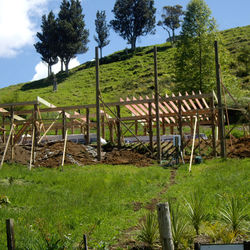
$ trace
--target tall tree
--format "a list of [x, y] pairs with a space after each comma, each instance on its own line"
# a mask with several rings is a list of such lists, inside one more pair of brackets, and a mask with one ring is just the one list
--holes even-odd
[[[181, 5], [176, 5], [174, 6], [164, 6], [163, 9], [163, 14], [161, 15], [162, 19], [162, 21], [159, 21], [157, 25], [161, 26], [168, 32], [172, 45], [175, 41], [175, 30], [179, 28], [180, 26], [180, 18], [184, 13]], [[169, 29], [172, 31], [172, 39], [171, 37]]]
[[110, 23], [113, 28], [115, 32], [119, 33], [122, 38], [128, 41], [128, 44], [130, 44], [133, 51], [136, 47], [136, 42], [138, 37], [146, 35], [150, 33], [153, 34], [155, 25], [155, 14], [156, 10], [154, 7], [154, 0], [117, 0], [112, 11], [115, 19], [110, 22]]
[[45, 15], [42, 16], [41, 33], [39, 31], [36, 35], [40, 41], [33, 45], [35, 47], [37, 52], [41, 54], [41, 59], [48, 64], [48, 77], [52, 72], [52, 65], [56, 64], [58, 62], [57, 53], [57, 34], [56, 30], [57, 30], [56, 20], [54, 15], [52, 11], [48, 14], [48, 17]]
[[109, 28], [107, 24], [106, 18], [106, 14], [105, 11], [97, 11], [96, 16], [96, 18], [95, 23], [97, 36], [94, 36], [95, 41], [98, 43], [98, 47], [100, 48], [101, 59], [102, 57], [102, 48], [106, 46], [110, 43], [110, 40], [108, 40], [109, 32]]
[[78, 54], [85, 53], [88, 49], [87, 47], [89, 32], [85, 27], [84, 16], [82, 13], [82, 8], [79, 0], [70, 0], [72, 1], [63, 0], [60, 7], [60, 11], [58, 15], [58, 36], [59, 40], [58, 51], [58, 55], [62, 61], [65, 65], [66, 72], [68, 73], [68, 67], [70, 60]]
[[176, 60], [175, 59], [176, 77], [175, 91], [189, 91], [193, 90], [196, 91], [200, 90], [204, 92], [209, 91], [214, 88], [215, 84], [214, 48], [214, 41], [216, 38], [216, 24], [214, 18], [211, 17], [211, 11], [204, 0], [191, 0], [188, 5], [185, 15], [181, 33], [181, 38], [177, 45]]

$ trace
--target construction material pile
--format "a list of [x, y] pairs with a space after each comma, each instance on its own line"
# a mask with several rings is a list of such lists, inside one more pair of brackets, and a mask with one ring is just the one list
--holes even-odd
[[[41, 145], [36, 148], [35, 155], [35, 160], [34, 167], [49, 167], [51, 168], [60, 166], [62, 163], [63, 151], [64, 145], [64, 141], [58, 141], [56, 142], [51, 142]], [[67, 144], [65, 156], [65, 164], [72, 164], [81, 166], [95, 164], [97, 163], [97, 156], [96, 149], [91, 146], [87, 146], [69, 141], [68, 140]], [[138, 166], [147, 166], [152, 164], [152, 160], [141, 154], [129, 150], [125, 150], [119, 151], [117, 149], [113, 149], [109, 152], [102, 152], [102, 163], [116, 165], [126, 164], [130, 164]], [[14, 149], [14, 158], [13, 162], [18, 163], [24, 165], [29, 165], [30, 161], [31, 151], [31, 145], [17, 145]], [[11, 151], [9, 147], [4, 161], [11, 162]], [[3, 157], [4, 147], [0, 147], [0, 157]]]

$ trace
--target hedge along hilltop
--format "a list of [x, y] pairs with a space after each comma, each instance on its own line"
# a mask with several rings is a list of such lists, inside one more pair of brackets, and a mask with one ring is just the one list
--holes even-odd
[[[153, 59], [153, 46], [139, 48], [133, 53], [126, 50], [120, 51], [103, 58], [101, 62], [100, 72], [101, 92], [105, 101], [117, 101], [120, 97], [146, 95], [153, 93], [152, 88], [154, 80]], [[0, 89], [0, 102], [5, 103], [27, 101], [35, 100], [36, 96], [41, 96], [53, 104], [62, 106], [67, 105], [86, 104], [95, 103], [95, 62], [87, 62], [71, 70], [69, 75], [62, 73], [57, 74], [58, 89], [57, 93], [52, 91], [53, 85], [53, 80], [47, 78], [37, 81], [19, 84]], [[230, 73], [233, 77], [237, 77], [242, 86], [242, 91], [236, 90], [237, 94], [241, 96], [248, 96], [249, 92], [249, 67], [247, 63], [249, 59], [250, 38], [250, 26], [240, 27], [220, 32], [222, 36], [224, 45], [228, 49], [232, 56], [232, 60]], [[174, 78], [173, 71], [173, 61], [175, 49], [171, 47], [170, 43], [165, 43], [158, 46], [158, 72], [160, 92], [170, 93]]]

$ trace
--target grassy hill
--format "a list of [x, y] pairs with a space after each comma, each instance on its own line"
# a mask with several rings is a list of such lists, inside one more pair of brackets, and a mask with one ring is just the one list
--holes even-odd
[[[117, 101], [121, 97], [125, 97], [131, 95], [137, 96], [142, 95], [149, 95], [153, 92], [151, 87], [154, 81], [153, 58], [153, 46], [139, 48], [133, 53], [126, 51], [120, 51], [106, 57], [101, 61], [100, 72], [101, 91], [105, 101]], [[40, 96], [53, 103], [60, 106], [67, 105], [86, 104], [95, 103], [95, 69], [94, 62], [88, 62], [71, 70], [69, 75], [60, 72], [57, 76], [58, 82], [58, 91], [55, 93], [52, 92], [52, 80], [44, 79], [37, 81], [19, 84], [0, 89], [0, 103], [23, 101], [35, 100], [36, 96]], [[241, 58], [240, 55], [249, 54], [246, 50], [250, 47], [250, 24], [249, 26], [231, 29], [221, 32], [225, 42], [226, 47], [230, 52], [234, 60], [231, 66], [231, 70], [232, 74], [238, 77], [242, 83], [242, 86], [246, 89], [249, 84], [249, 71], [244, 61], [245, 57]], [[158, 67], [160, 91], [170, 92], [173, 76], [173, 64], [174, 50], [169, 43], [158, 45]]]

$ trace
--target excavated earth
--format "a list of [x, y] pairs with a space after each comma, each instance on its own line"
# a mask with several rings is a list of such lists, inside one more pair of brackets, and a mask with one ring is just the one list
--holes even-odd
[[[61, 166], [62, 162], [64, 144], [64, 141], [57, 141], [38, 146], [36, 149], [34, 166], [51, 167], [49, 168]], [[123, 150], [119, 151], [115, 148], [110, 152], [102, 152], [102, 163], [116, 165], [127, 164], [131, 164], [140, 167], [149, 166], [154, 161], [141, 154], [128, 150]], [[68, 140], [67, 144], [65, 158], [65, 164], [75, 164], [81, 166], [93, 164], [97, 164], [97, 158], [96, 149], [93, 147], [75, 143]], [[31, 151], [31, 145], [16, 145], [14, 151], [14, 162], [19, 163], [25, 165], [29, 165], [30, 161]], [[9, 146], [5, 159], [6, 162], [11, 162], [11, 151]], [[0, 147], [0, 157], [3, 157], [4, 147]]]
[[[126, 149], [119, 150], [116, 148], [110, 148], [106, 153], [104, 148], [102, 155], [102, 163], [116, 165], [129, 164], [134, 165], [140, 167], [148, 166], [152, 164], [153, 160], [149, 158], [144, 154], [141, 154], [135, 151], [130, 150]], [[52, 142], [41, 145], [36, 148], [35, 158], [35, 162], [34, 166], [55, 167], [60, 166], [62, 163], [64, 141], [58, 141], [56, 142]], [[67, 143], [65, 158], [65, 164], [75, 164], [81, 166], [93, 164], [96, 164], [97, 162], [96, 148], [91, 146], [87, 146], [69, 141]], [[227, 141], [227, 153], [229, 158], [245, 158], [250, 157], [250, 136], [245, 137], [237, 139], [237, 138], [232, 139], [232, 146], [230, 140]], [[14, 162], [19, 163], [25, 165], [29, 165], [30, 161], [31, 149], [31, 145], [16, 145], [14, 151]], [[11, 162], [11, 151], [9, 146], [5, 159], [6, 162]], [[4, 150], [4, 146], [0, 146], [0, 157], [2, 158]]]

